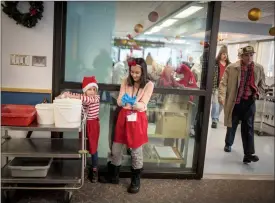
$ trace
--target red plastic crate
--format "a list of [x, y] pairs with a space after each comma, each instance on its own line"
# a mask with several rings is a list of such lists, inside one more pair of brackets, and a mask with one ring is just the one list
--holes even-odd
[[1, 105], [1, 125], [4, 126], [29, 126], [36, 118], [37, 113], [35, 107], [30, 105], [18, 105], [9, 104], [5, 105]]

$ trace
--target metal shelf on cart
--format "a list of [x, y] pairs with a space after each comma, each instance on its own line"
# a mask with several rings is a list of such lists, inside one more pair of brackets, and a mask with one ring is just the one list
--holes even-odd
[[20, 157], [41, 157], [46, 158], [44, 157], [55, 158], [80, 158], [82, 154], [79, 154], [79, 149], [81, 149], [81, 139], [67, 139], [53, 138], [55, 139], [47, 138], [21, 138], [17, 139], [13, 139], [7, 140], [2, 144], [1, 149], [1, 156]]
[[10, 169], [8, 167], [8, 163], [1, 171], [1, 183], [16, 184], [22, 183], [31, 184], [80, 184], [81, 182], [81, 160], [71, 160], [59, 159], [53, 161], [46, 177], [44, 178], [30, 178], [32, 177], [20, 178], [13, 177], [12, 178]]
[[29, 131], [41, 131], [58, 132], [79, 132], [81, 131], [81, 127], [75, 128], [63, 128], [55, 127], [55, 125], [42, 125], [35, 123], [30, 124], [32, 125], [26, 126], [2, 126], [0, 127], [4, 130], [12, 130]]

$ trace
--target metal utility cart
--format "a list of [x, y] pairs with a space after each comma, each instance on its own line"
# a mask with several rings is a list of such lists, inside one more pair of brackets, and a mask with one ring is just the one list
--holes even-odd
[[[31, 190], [57, 190], [64, 191], [64, 197], [63, 202], [70, 202], [72, 195], [72, 191], [79, 189], [84, 185], [84, 171], [86, 164], [86, 140], [85, 142], [86, 134], [86, 119], [84, 119], [80, 128], [57, 128], [53, 125], [43, 125], [33, 124], [27, 127], [1, 126], [5, 133], [2, 137], [1, 152], [2, 157], [6, 157], [6, 163], [1, 169], [1, 182], [2, 196], [5, 202], [11, 202], [10, 200], [12, 191], [15, 191], [20, 189]], [[53, 158], [53, 161], [46, 177], [44, 178], [33, 178], [29, 177], [25, 178], [16, 178], [11, 176], [11, 172], [8, 167], [9, 161], [10, 163], [9, 157], [30, 157]], [[83, 131], [81, 139], [46, 138], [28, 138], [12, 139], [8, 134], [9, 130], [32, 131], [68, 132], [74, 132], [78, 133]]]
[[275, 92], [273, 87], [272, 89], [270, 89], [266, 92], [266, 96], [264, 96], [261, 100], [257, 100], [256, 103], [256, 108], [255, 125], [254, 123], [255, 130], [259, 136], [261, 136], [265, 134], [274, 136], [274, 127], [275, 129], [274, 122], [274, 106], [275, 99], [274, 92]]

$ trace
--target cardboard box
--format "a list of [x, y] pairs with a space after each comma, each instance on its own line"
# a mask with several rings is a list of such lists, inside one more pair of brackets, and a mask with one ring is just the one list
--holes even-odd
[[185, 138], [189, 132], [188, 131], [187, 125], [188, 121], [187, 123], [188, 116], [164, 115], [162, 116], [160, 116], [156, 124], [156, 134], [166, 135], [165, 136], [166, 138], [170, 138], [168, 137], [175, 138]]

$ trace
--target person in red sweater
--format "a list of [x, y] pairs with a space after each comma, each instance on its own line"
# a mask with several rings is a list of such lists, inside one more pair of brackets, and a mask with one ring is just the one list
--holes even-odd
[[217, 128], [217, 126], [219, 119], [220, 114], [223, 108], [223, 106], [219, 104], [218, 99], [218, 90], [220, 81], [221, 81], [224, 74], [226, 68], [230, 63], [228, 56], [228, 51], [226, 46], [222, 46], [219, 51], [218, 55], [216, 59], [216, 63], [214, 69], [213, 80], [212, 99], [212, 106], [211, 113], [212, 123], [211, 127], [213, 128]]
[[[97, 168], [98, 166], [98, 153], [97, 151], [100, 132], [99, 112], [100, 104], [100, 97], [98, 94], [98, 87], [96, 79], [93, 75], [92, 77], [84, 77], [83, 79], [82, 88], [83, 94], [77, 94], [69, 92], [64, 92], [63, 97], [71, 98], [80, 99], [82, 100], [83, 110], [82, 114], [87, 116], [86, 131], [86, 135], [88, 139], [88, 150], [91, 155], [92, 164], [92, 168], [89, 172], [88, 177], [90, 181], [94, 183], [97, 182], [98, 178]], [[79, 136], [81, 137], [81, 132]]]
[[178, 83], [183, 85], [188, 88], [198, 88], [195, 77], [194, 76], [190, 68], [185, 64], [181, 64], [179, 68], [177, 68], [176, 72], [178, 77], [181, 79], [178, 81]]
[[[198, 88], [196, 80], [194, 75], [189, 67], [185, 64], [181, 64], [179, 68], [177, 68], [176, 72], [178, 77], [181, 79], [177, 82], [187, 88]], [[194, 101], [194, 98], [191, 94], [190, 99], [190, 101]]]

